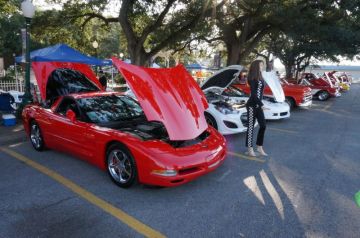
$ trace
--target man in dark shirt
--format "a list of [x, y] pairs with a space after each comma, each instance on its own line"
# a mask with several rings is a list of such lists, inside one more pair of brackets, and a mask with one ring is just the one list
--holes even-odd
[[107, 87], [107, 80], [106, 76], [102, 70], [98, 73], [100, 73], [100, 76], [99, 81], [102, 86], [105, 91]]

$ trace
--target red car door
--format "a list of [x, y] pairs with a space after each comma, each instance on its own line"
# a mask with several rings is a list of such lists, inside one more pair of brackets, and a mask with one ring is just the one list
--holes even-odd
[[[93, 157], [95, 148], [94, 143], [94, 138], [88, 138], [93, 135], [89, 133], [90, 126], [88, 123], [80, 121], [80, 116], [77, 114], [79, 113], [75, 102], [73, 98], [65, 97], [56, 110], [52, 118], [53, 130], [58, 142], [60, 148], [74, 154], [78, 155], [87, 160], [89, 160]], [[73, 110], [77, 115], [77, 119], [73, 121], [66, 117], [66, 113], [69, 109]]]

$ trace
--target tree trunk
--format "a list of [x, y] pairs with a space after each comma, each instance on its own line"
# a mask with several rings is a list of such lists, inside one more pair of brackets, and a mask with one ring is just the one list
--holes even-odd
[[151, 56], [146, 53], [142, 46], [138, 46], [130, 45], [129, 43], [128, 48], [129, 53], [132, 61], [131, 63], [135, 65], [142, 66], [149, 66]]
[[240, 64], [240, 60], [241, 48], [239, 43], [235, 41], [232, 42], [230, 41], [226, 43], [227, 53], [228, 51], [227, 63], [228, 67], [230, 65], [238, 65]]
[[286, 74], [285, 78], [288, 79], [292, 77], [293, 76], [292, 67], [293, 69], [293, 64], [291, 64], [287, 63], [286, 65], [285, 63], [285, 68]]

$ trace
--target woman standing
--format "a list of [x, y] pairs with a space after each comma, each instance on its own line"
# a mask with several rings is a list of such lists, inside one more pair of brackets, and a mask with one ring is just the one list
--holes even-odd
[[247, 129], [246, 146], [248, 149], [248, 154], [251, 156], [256, 156], [253, 147], [253, 133], [255, 121], [256, 119], [258, 122], [260, 127], [258, 132], [256, 144], [257, 146], [257, 150], [262, 156], [267, 156], [263, 149], [263, 143], [266, 126], [266, 124], [263, 110], [268, 110], [263, 105], [262, 100], [265, 83], [261, 73], [263, 68], [263, 61], [259, 60], [255, 60], [251, 65], [248, 73], [247, 82], [250, 86], [251, 91], [250, 93], [250, 97], [246, 104], [247, 111], [249, 124]]

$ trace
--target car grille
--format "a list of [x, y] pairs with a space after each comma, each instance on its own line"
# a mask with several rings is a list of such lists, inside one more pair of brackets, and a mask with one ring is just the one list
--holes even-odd
[[305, 94], [303, 100], [304, 103], [312, 100], [312, 96], [313, 97], [311, 92], [309, 92]]
[[233, 128], [238, 128], [238, 127], [235, 123], [224, 120], [225, 121], [223, 121], [225, 125], [229, 128], [235, 129]]
[[289, 113], [287, 112], [282, 112], [281, 111], [280, 116], [285, 116]]

